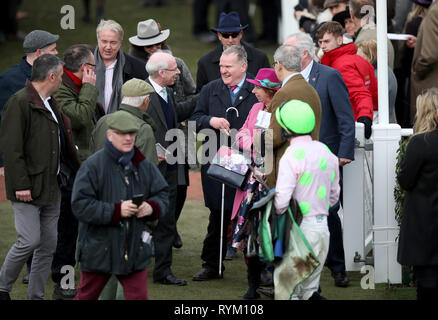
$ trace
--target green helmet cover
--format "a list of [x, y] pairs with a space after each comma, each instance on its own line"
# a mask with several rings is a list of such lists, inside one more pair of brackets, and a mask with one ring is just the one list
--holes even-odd
[[295, 133], [298, 134], [306, 134], [311, 133], [315, 126], [315, 115], [311, 107], [306, 103], [302, 101], [298, 100], [291, 100], [285, 103], [284, 103], [277, 109], [275, 113], [276, 119], [280, 126], [289, 134]]

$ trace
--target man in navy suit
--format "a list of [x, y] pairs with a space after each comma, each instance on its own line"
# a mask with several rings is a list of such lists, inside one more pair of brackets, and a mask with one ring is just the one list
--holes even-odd
[[[354, 160], [355, 124], [353, 110], [350, 102], [348, 90], [340, 73], [336, 70], [318, 63], [313, 60], [314, 56], [314, 45], [310, 35], [303, 33], [296, 33], [287, 38], [284, 44], [295, 46], [299, 48], [302, 55], [302, 68], [301, 72], [303, 76], [317, 91], [321, 101], [322, 109], [322, 117], [319, 137], [321, 142], [325, 143], [329, 148], [339, 159], [339, 166], [342, 167]], [[344, 287], [348, 286], [349, 282], [348, 276], [346, 275], [345, 260], [342, 235], [342, 227], [338, 212], [340, 204], [339, 202], [329, 210], [328, 223], [330, 234], [330, 241], [329, 250], [326, 261], [326, 265], [331, 271], [335, 281], [335, 285], [339, 287]], [[340, 182], [342, 189], [342, 178]]]

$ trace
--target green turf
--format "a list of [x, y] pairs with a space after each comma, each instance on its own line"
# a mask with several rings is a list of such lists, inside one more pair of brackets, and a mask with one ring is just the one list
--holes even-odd
[[[208, 220], [208, 212], [201, 201], [189, 199], [186, 203], [178, 224], [179, 230], [184, 244], [182, 248], [173, 250], [173, 264], [172, 268], [175, 275], [188, 281], [188, 285], [183, 287], [168, 286], [153, 283], [152, 278], [153, 263], [148, 266], [148, 285], [149, 299], [154, 300], [240, 300], [247, 289], [246, 268], [242, 253], [238, 252], [237, 258], [231, 261], [225, 261], [226, 269], [223, 280], [214, 280], [206, 282], [195, 282], [190, 279], [201, 267], [200, 254]], [[360, 284], [360, 280], [363, 275], [358, 272], [348, 272], [352, 283], [346, 288], [339, 288], [335, 287], [329, 271], [325, 267], [321, 280], [322, 294], [329, 299], [334, 300], [393, 300], [415, 299], [415, 288], [390, 288], [385, 284], [377, 284], [374, 290], [362, 290]], [[10, 247], [16, 239], [12, 209], [9, 202], [0, 202], [0, 254], [1, 264]], [[23, 271], [13, 288], [10, 296], [14, 299], [26, 299], [27, 285], [20, 283], [25, 271]], [[46, 294], [47, 299], [52, 299], [53, 282], [49, 278]], [[80, 280], [77, 272], [76, 283]]]
[[[174, 250], [173, 269], [176, 276], [188, 280], [188, 285], [184, 287], [158, 285], [149, 280], [149, 297], [154, 300], [185, 299], [191, 300], [214, 299], [240, 299], [246, 291], [246, 266], [240, 252], [237, 259], [225, 262], [226, 268], [224, 279], [205, 282], [193, 282], [190, 277], [201, 269], [200, 254], [208, 220], [208, 213], [201, 201], [187, 201], [178, 225], [184, 244], [183, 248]], [[126, 1], [106, 0], [105, 18], [117, 20], [123, 27], [125, 32], [123, 48], [126, 52], [129, 47], [128, 38], [136, 34], [138, 21], [154, 18], [165, 28], [169, 28], [171, 33], [167, 43], [171, 48], [175, 56], [182, 58], [187, 64], [195, 80], [197, 61], [201, 56], [212, 49], [215, 45], [202, 43], [191, 37], [192, 23], [192, 11], [186, 0], [170, 0], [171, 6], [155, 8], [142, 8], [138, 6], [141, 0], [130, 0]], [[75, 30], [63, 30], [59, 24], [63, 16], [60, 12], [62, 6], [68, 2], [49, 0], [23, 1], [21, 9], [29, 13], [29, 18], [19, 22], [20, 30], [27, 32], [37, 29], [42, 29], [61, 35], [58, 44], [59, 57], [70, 46], [77, 43], [88, 43], [96, 46], [95, 23], [85, 24], [79, 19], [83, 13], [82, 1], [77, 0], [69, 3], [75, 7]], [[350, 272], [351, 285], [347, 288], [335, 288], [329, 271], [324, 269], [321, 280], [322, 294], [330, 299], [378, 299], [415, 299], [415, 288], [389, 288], [384, 284], [377, 284], [375, 290], [364, 290], [359, 286], [362, 275], [358, 272]], [[9, 202], [0, 202], [0, 263], [2, 264], [10, 247], [16, 239], [12, 210]], [[18, 63], [23, 54], [21, 41], [1, 43], [0, 73]], [[11, 293], [12, 299], [25, 299], [27, 286], [21, 283], [24, 270], [15, 285]], [[276, 46], [261, 47], [267, 54], [271, 62]], [[260, 32], [260, 10], [257, 8], [254, 20], [256, 30]], [[51, 280], [48, 281], [46, 298], [51, 299], [53, 287]], [[214, 26], [214, 10], [210, 10], [209, 16], [210, 26]], [[153, 264], [148, 267], [149, 274], [152, 275]], [[93, 17], [95, 2], [92, 2]]]

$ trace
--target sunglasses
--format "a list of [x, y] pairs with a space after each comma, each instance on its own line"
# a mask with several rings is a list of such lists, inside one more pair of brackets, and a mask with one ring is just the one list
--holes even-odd
[[222, 32], [220, 33], [222, 37], [227, 39], [231, 36], [233, 38], [235, 38], [239, 36], [240, 32], [234, 32], [230, 33], [226, 32]]

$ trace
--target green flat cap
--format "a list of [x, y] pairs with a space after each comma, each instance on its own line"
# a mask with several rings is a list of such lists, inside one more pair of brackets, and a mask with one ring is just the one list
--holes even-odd
[[149, 84], [146, 81], [135, 78], [132, 79], [124, 83], [122, 87], [122, 96], [127, 97], [135, 97], [144, 96], [152, 93], [155, 92], [154, 88]]
[[126, 133], [137, 132], [139, 129], [138, 121], [137, 120], [134, 116], [129, 113], [125, 111], [117, 111], [109, 116], [107, 123], [110, 129], [116, 130], [120, 132], [121, 133]]

